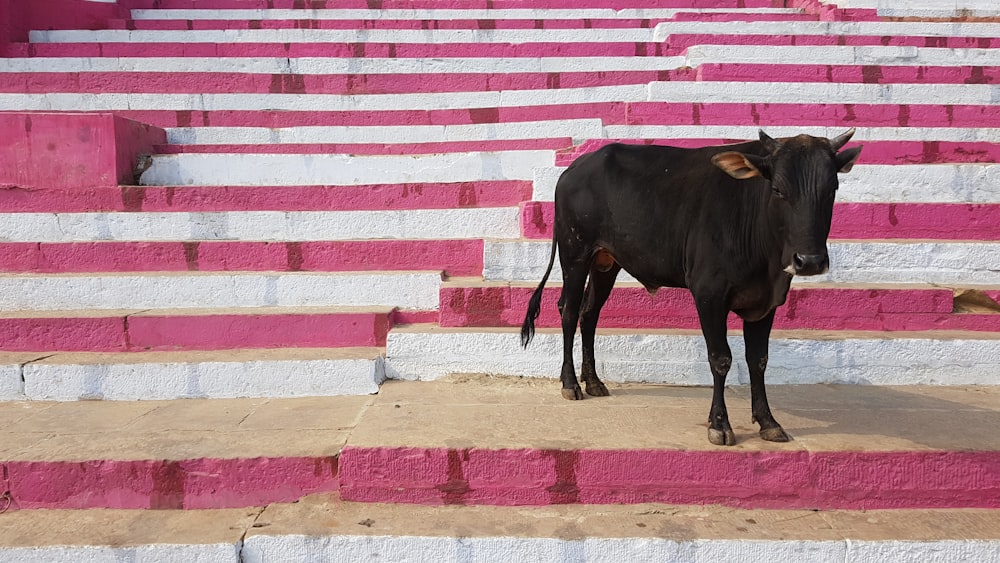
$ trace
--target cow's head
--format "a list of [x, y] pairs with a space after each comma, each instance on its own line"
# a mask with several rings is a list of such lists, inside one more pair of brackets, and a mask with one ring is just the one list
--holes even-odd
[[737, 152], [724, 152], [713, 156], [712, 163], [733, 177], [739, 179], [762, 177], [767, 180], [770, 188], [769, 207], [778, 214], [785, 240], [782, 256], [788, 273], [800, 275], [818, 275], [826, 272], [830, 266], [826, 242], [830, 230], [835, 193], [838, 188], [838, 174], [850, 171], [861, 150], [860, 146], [839, 152], [855, 132], [854, 128], [833, 139], [820, 138], [803, 135], [778, 141], [759, 131], [760, 141], [766, 153], [762, 156]]

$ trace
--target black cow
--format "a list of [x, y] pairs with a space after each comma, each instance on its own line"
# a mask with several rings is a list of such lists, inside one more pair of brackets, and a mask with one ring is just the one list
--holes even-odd
[[594, 339], [599, 315], [620, 270], [625, 269], [652, 293], [659, 287], [686, 287], [692, 292], [706, 344], [714, 385], [707, 437], [715, 445], [734, 445], [735, 439], [724, 400], [724, 383], [733, 359], [727, 340], [727, 317], [730, 310], [743, 317], [746, 354], [751, 380], [752, 412], [764, 440], [782, 442], [790, 439], [770, 411], [764, 386], [768, 341], [776, 308], [784, 303], [793, 275], [825, 274], [829, 265], [827, 243], [839, 173], [850, 171], [862, 147], [840, 150], [854, 133], [853, 129], [834, 139], [805, 136], [776, 140], [759, 131], [760, 141], [692, 149], [670, 147], [612, 144], [578, 158], [561, 176], [556, 187], [553, 244], [548, 268], [531, 298], [520, 336], [525, 348], [534, 335], [543, 290], [558, 250], [564, 283], [559, 301], [564, 345], [561, 379], [563, 397], [574, 401], [584, 397], [573, 368], [573, 342], [578, 320], [582, 337], [582, 376], [588, 395], [603, 396], [610, 394], [595, 372]]

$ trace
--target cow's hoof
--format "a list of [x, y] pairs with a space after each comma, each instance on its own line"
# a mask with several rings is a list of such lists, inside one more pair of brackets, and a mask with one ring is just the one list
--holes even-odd
[[730, 429], [726, 430], [720, 430], [712, 428], [708, 428], [708, 439], [711, 444], [722, 446], [731, 446], [736, 444], [736, 440], [734, 432]]
[[563, 397], [568, 400], [583, 400], [584, 396], [583, 391], [579, 386], [569, 389], [563, 388], [561, 392]]
[[610, 396], [609, 390], [607, 388], [601, 381], [595, 381], [591, 382], [586, 382], [586, 393], [592, 396], [601, 397]]
[[761, 430], [759, 431], [762, 440], [774, 442], [787, 442], [791, 440], [791, 438], [780, 426]]

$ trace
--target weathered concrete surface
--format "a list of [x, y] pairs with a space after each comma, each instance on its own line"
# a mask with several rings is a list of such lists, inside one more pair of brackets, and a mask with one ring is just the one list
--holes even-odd
[[748, 388], [730, 388], [727, 402], [739, 445], [722, 449], [707, 443], [705, 425], [711, 392], [706, 388], [614, 384], [611, 397], [568, 402], [559, 397], [557, 383], [530, 379], [466, 376], [435, 383], [388, 382], [349, 439], [340, 459], [340, 492], [350, 500], [451, 504], [539, 505], [573, 503], [597, 504], [650, 502], [723, 504], [749, 508], [833, 508], [856, 509], [923, 507], [1000, 507], [1000, 438], [968, 430], [1000, 424], [1000, 388], [989, 387], [776, 386], [770, 392], [772, 410], [795, 440], [783, 445], [760, 440], [751, 418]]
[[0, 515], [0, 559], [29, 562], [63, 560], [113, 561], [359, 561], [377, 558], [392, 561], [664, 560], [759, 560], [763, 557], [784, 557], [802, 561], [959, 561], [1000, 561], [1000, 510], [777, 511], [648, 504], [625, 506], [486, 507], [466, 506], [436, 507], [343, 502], [334, 494], [319, 494], [294, 503], [268, 505], [265, 509], [196, 510], [192, 511], [59, 510], [23, 511]]

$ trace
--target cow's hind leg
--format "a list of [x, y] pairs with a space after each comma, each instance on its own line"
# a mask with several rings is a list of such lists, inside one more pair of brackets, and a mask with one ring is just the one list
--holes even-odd
[[589, 265], [586, 256], [576, 259], [565, 260], [560, 247], [563, 275], [563, 288], [558, 304], [561, 316], [561, 322], [564, 344], [564, 354], [560, 378], [562, 386], [562, 394], [564, 398], [571, 400], [581, 400], [585, 397], [576, 377], [573, 358], [573, 351], [574, 339], [579, 319]]
[[594, 348], [596, 329], [601, 309], [605, 303], [613, 287], [617, 275], [621, 268], [617, 263], [612, 263], [609, 269], [603, 271], [596, 264], [591, 267], [589, 280], [585, 294], [581, 315], [580, 326], [582, 341], [582, 357], [581, 378], [585, 385], [586, 393], [592, 396], [608, 396], [609, 392], [607, 388], [599, 378], [596, 372], [596, 364]]
[[774, 316], [774, 310], [767, 317], [755, 322], [744, 321], [744, 338], [746, 350], [746, 358], [750, 374], [752, 411], [754, 421], [760, 425], [760, 435], [764, 440], [776, 442], [788, 442], [790, 438], [774, 418], [770, 410], [765, 388], [764, 375], [768, 359], [768, 344]]
[[732, 364], [732, 353], [727, 341], [727, 322], [728, 311], [719, 299], [700, 297], [696, 295], [695, 300], [701, 326], [707, 347], [709, 363], [713, 376], [713, 394], [708, 423], [708, 440], [715, 445], [735, 445], [736, 441], [728, 416], [724, 395], [726, 378]]

